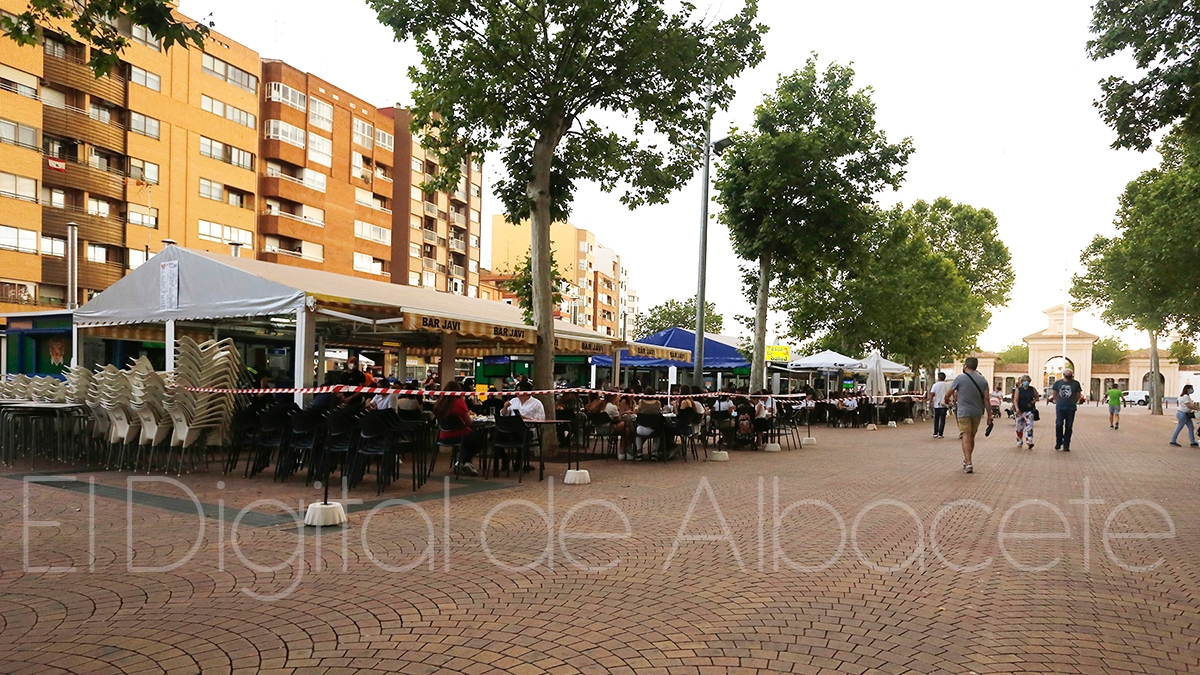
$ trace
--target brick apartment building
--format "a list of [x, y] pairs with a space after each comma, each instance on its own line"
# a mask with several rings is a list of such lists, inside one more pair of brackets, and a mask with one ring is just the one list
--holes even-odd
[[[204, 49], [177, 47], [165, 51], [144, 29], [123, 18], [114, 24], [131, 41], [113, 75], [96, 79], [87, 65], [88, 47], [71, 39], [68, 32], [47, 28], [36, 48], [0, 38], [0, 291], [0, 311], [51, 309], [66, 304], [66, 223], [78, 223], [79, 302], [115, 282], [171, 240], [185, 247], [225, 252], [238, 243], [240, 256], [479, 296], [481, 164], [465, 166], [461, 185], [452, 193], [424, 193], [419, 186], [441, 169], [409, 131], [409, 113], [397, 107], [378, 108], [322, 79], [277, 61], [260, 59], [258, 53], [213, 31]], [[0, 0], [0, 12], [24, 12], [25, 0]]]

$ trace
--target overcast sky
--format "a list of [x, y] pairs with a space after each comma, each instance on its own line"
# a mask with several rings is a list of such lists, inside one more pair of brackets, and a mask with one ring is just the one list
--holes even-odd
[[[979, 342], [984, 349], [1000, 349], [1046, 326], [1042, 311], [1063, 301], [1065, 265], [1077, 272], [1080, 250], [1097, 234], [1109, 234], [1117, 200], [1126, 183], [1158, 162], [1157, 154], [1110, 150], [1113, 135], [1092, 106], [1101, 77], [1130, 67], [1124, 62], [1092, 63], [1086, 56], [1091, 0], [993, 2], [864, 0], [858, 1], [760, 0], [760, 20], [772, 28], [765, 38], [766, 60], [736, 83], [739, 94], [730, 110], [717, 116], [713, 138], [720, 138], [732, 126], [749, 127], [753, 109], [774, 87], [778, 75], [802, 67], [810, 52], [818, 52], [821, 63], [853, 63], [859, 85], [873, 87], [879, 125], [894, 140], [910, 136], [916, 146], [902, 190], [881, 196], [884, 206], [943, 196], [996, 212], [1002, 237], [1012, 251], [1017, 280], [1010, 306], [997, 312]], [[182, 0], [181, 11], [197, 20], [210, 14], [217, 30], [271, 58], [282, 59], [381, 106], [412, 100], [406, 70], [418, 58], [412, 45], [398, 44], [363, 2], [300, 0]], [[700, 199], [699, 175], [665, 205], [628, 211], [613, 196], [586, 185], [578, 192], [572, 220], [622, 255], [644, 308], [672, 298], [685, 299], [695, 293]], [[710, 231], [708, 295], [731, 326], [733, 315], [753, 313], [743, 294], [726, 230], [714, 223]], [[1075, 325], [1102, 335], [1116, 332], [1084, 314]], [[485, 228], [499, 204], [490, 196], [483, 205]], [[729, 13], [741, 7], [741, 0], [723, 0], [714, 11]], [[1122, 334], [1133, 347], [1147, 347], [1145, 336]]]

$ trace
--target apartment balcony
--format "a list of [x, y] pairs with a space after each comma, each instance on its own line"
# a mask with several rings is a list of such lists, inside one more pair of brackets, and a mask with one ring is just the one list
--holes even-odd
[[52, 135], [82, 140], [90, 144], [96, 145], [124, 155], [126, 144], [126, 131], [124, 126], [115, 122], [106, 122], [92, 117], [87, 111], [69, 106], [62, 108], [50, 105], [43, 105], [43, 122], [44, 130]]
[[259, 224], [260, 234], [267, 235], [278, 235], [292, 239], [313, 241], [316, 236], [318, 242], [323, 235], [316, 234], [319, 230], [313, 228], [323, 228], [323, 225], [286, 213], [267, 210], [262, 212], [259, 217]]
[[320, 208], [324, 206], [325, 197], [323, 192], [306, 184], [302, 180], [283, 174], [267, 174], [260, 177], [260, 190], [263, 197], [277, 197], [292, 202], [309, 204]]
[[457, 190], [449, 194], [452, 200], [465, 204], [467, 203], [467, 192], [464, 190]]
[[70, 159], [61, 159], [66, 164], [62, 172], [48, 168], [43, 171], [43, 180], [46, 185], [86, 191], [90, 194], [107, 197], [117, 201], [125, 201], [126, 173], [113, 169], [103, 169]]
[[465, 228], [466, 226], [466, 216], [460, 213], [452, 212], [450, 215], [450, 220], [452, 224]]
[[262, 261], [284, 264], [311, 269], [320, 270], [324, 269], [324, 258], [319, 258], [312, 256], [306, 256], [298, 252], [282, 249], [277, 247], [267, 246], [261, 252], [259, 257]]
[[[124, 265], [110, 262], [98, 263], [81, 258], [78, 269], [78, 281], [80, 288], [87, 289], [104, 290], [123, 277], [126, 271]], [[43, 283], [59, 285], [65, 285], [67, 278], [67, 265], [65, 257], [42, 256], [42, 275]]]
[[[261, 160], [276, 159], [301, 167], [306, 166], [306, 150], [289, 143], [275, 139], [264, 139], [261, 143]], [[264, 116], [260, 119], [278, 119]], [[305, 128], [303, 122], [300, 128]]]
[[437, 244], [439, 239], [436, 231], [425, 229], [427, 230], [423, 230], [423, 238], [426, 243]]
[[84, 62], [70, 57], [62, 58], [46, 55], [44, 59], [43, 78], [47, 82], [61, 84], [93, 95], [110, 102], [122, 105], [126, 104], [126, 81], [115, 74], [97, 78], [92, 70]]
[[437, 270], [438, 266], [435, 259], [430, 258], [426, 257], [422, 259], [422, 266], [424, 270], [433, 271]]
[[124, 246], [124, 229], [125, 219], [117, 216], [105, 218], [99, 215], [90, 214], [84, 209], [77, 207], [56, 207], [43, 204], [42, 213], [42, 230], [45, 235], [65, 238], [68, 230], [67, 226], [68, 222], [74, 222], [79, 226], [78, 239], [98, 243]]
[[449, 241], [449, 248], [453, 251], [461, 253], [465, 253], [467, 250], [467, 242], [464, 240], [451, 238]]
[[438, 213], [437, 205], [429, 202], [423, 202], [424, 213], [429, 216], [437, 217]]
[[459, 265], [449, 265], [449, 274], [455, 277], [464, 278], [465, 280], [466, 275], [464, 266]]

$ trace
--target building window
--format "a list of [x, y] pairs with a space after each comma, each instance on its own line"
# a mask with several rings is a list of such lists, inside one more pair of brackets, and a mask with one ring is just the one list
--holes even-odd
[[107, 247], [102, 245], [88, 244], [86, 250], [86, 257], [88, 261], [95, 263], [107, 263]]
[[468, 266], [469, 272], [479, 272], [479, 264], [477, 260], [470, 260]]
[[161, 44], [159, 39], [152, 34], [148, 28], [134, 23], [131, 27], [131, 37], [137, 42], [155, 51], [161, 51]]
[[35, 231], [6, 226], [0, 226], [0, 249], [3, 249], [28, 253], [37, 253], [39, 233]]
[[416, 258], [422, 258], [422, 249], [420, 245], [415, 243], [410, 243], [410, 256]]
[[280, 140], [302, 149], [306, 147], [305, 140], [306, 135], [304, 130], [282, 121], [273, 119], [271, 120], [266, 120], [264, 125], [265, 135], [266, 139]]
[[269, 82], [268, 86], [267, 99], [271, 101], [279, 102], [301, 111], [307, 111], [307, 98], [305, 94], [280, 82]]
[[389, 151], [394, 151], [394, 136], [391, 134], [386, 132], [381, 129], [377, 129], [375, 141], [380, 147]]
[[354, 254], [354, 270], [379, 275], [385, 274], [384, 265], [384, 261], [374, 258], [367, 254], [356, 252]]
[[136, 66], [131, 65], [129, 78], [133, 83], [138, 84], [157, 92], [161, 92], [161, 81], [159, 76]]
[[137, 133], [156, 139], [159, 139], [159, 130], [160, 124], [158, 120], [136, 112], [130, 111], [130, 130]]
[[248, 152], [202, 136], [200, 142], [200, 149], [201, 155], [232, 164], [241, 168], [253, 170], [254, 163], [252, 154]]
[[148, 162], [144, 160], [130, 157], [129, 161], [130, 167], [130, 176], [136, 180], [151, 184], [157, 184], [159, 181], [159, 166], [154, 163]]
[[327, 176], [321, 172], [309, 169], [303, 169], [303, 183], [307, 186], [322, 193], [326, 192], [327, 180]]
[[473, 298], [478, 297], [478, 287], [473, 285], [468, 287], [468, 296]]
[[416, 272], [409, 272], [409, 286], [421, 286], [421, 280], [420, 273]]
[[469, 240], [469, 244], [471, 248], [479, 248], [479, 237], [476, 235], [470, 235]]
[[42, 191], [42, 204], [56, 208], [65, 208], [65, 190], [48, 188], [43, 184]]
[[371, 224], [363, 221], [355, 220], [355, 237], [391, 246], [392, 234], [390, 229]]
[[255, 115], [213, 98], [206, 95], [202, 95], [202, 109], [206, 111], [252, 129], [256, 128], [256, 117]]
[[471, 222], [478, 223], [480, 222], [480, 210], [472, 209], [470, 214]]
[[65, 257], [66, 239], [44, 236], [43, 235], [41, 243], [42, 254], [57, 257]]
[[127, 219], [130, 224], [136, 225], [153, 229], [157, 229], [158, 215], [158, 209], [146, 207], [130, 203], [127, 206]]
[[434, 288], [436, 285], [436, 274], [431, 271], [424, 271], [422, 278], [422, 284], [429, 288]]
[[0, 196], [10, 197], [32, 202], [36, 202], [38, 193], [37, 186], [37, 181], [34, 179], [7, 173], [0, 172]]
[[146, 262], [148, 258], [147, 253], [145, 249], [136, 249], [130, 248], [128, 251], [128, 265], [131, 270], [136, 269]]
[[35, 128], [6, 120], [0, 119], [0, 142], [2, 142], [22, 147], [39, 151], [40, 147], [37, 142], [37, 131]]
[[333, 128], [333, 105], [316, 98], [310, 98], [309, 105], [309, 123], [313, 126], [328, 132], [332, 132]]
[[199, 237], [203, 240], [226, 244], [233, 243], [240, 243], [247, 248], [251, 247], [253, 242], [253, 233], [247, 230], [223, 225], [204, 220], [199, 220]]
[[414, 157], [411, 164], [413, 172], [424, 173], [424, 161], [415, 157]]
[[247, 194], [243, 192], [228, 188], [226, 189], [227, 201], [230, 205], [240, 208], [247, 208]]
[[110, 206], [108, 202], [103, 200], [92, 198], [88, 198], [87, 203], [87, 213], [90, 215], [94, 215], [105, 218], [108, 218], [110, 214]]
[[374, 139], [374, 127], [365, 121], [355, 118], [353, 121], [353, 142], [368, 148], [372, 148]]
[[308, 141], [308, 159], [314, 162], [328, 167], [332, 167], [332, 141], [315, 134], [309, 134]]
[[231, 83], [252, 93], [257, 93], [258, 78], [242, 70], [206, 53], [202, 58], [202, 67], [205, 72]]
[[200, 197], [216, 201], [224, 201], [224, 187], [221, 183], [207, 179], [201, 177], [200, 182]]

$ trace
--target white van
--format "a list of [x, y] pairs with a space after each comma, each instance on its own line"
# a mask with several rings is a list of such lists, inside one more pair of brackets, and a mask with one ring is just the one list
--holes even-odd
[[1122, 391], [1122, 400], [1131, 405], [1136, 405], [1145, 406], [1149, 404], [1150, 396], [1149, 392], [1144, 390]]

